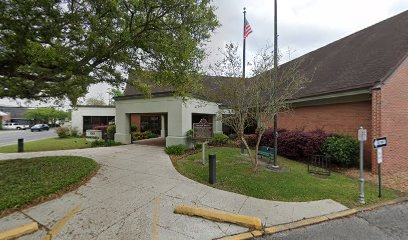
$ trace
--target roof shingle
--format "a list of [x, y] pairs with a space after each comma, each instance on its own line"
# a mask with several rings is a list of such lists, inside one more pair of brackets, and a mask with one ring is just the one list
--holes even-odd
[[[310, 80], [307, 84], [295, 97], [300, 98], [364, 88], [371, 88], [388, 77], [408, 55], [408, 10], [397, 15], [329, 44], [282, 65], [282, 69], [295, 61], [301, 61], [300, 68]], [[129, 83], [125, 91], [125, 95], [139, 95], [142, 93]], [[171, 91], [171, 88], [161, 87], [152, 87], [152, 94], [167, 92]], [[211, 85], [212, 77], [205, 77], [202, 84]]]

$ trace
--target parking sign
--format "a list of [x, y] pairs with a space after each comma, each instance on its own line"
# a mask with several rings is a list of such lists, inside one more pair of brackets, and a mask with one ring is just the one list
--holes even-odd
[[367, 139], [367, 129], [365, 129], [361, 127], [358, 131], [358, 140], [361, 141], [366, 141]]

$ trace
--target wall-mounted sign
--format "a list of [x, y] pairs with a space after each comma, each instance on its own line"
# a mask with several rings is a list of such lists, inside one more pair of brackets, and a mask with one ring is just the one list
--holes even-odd
[[198, 140], [204, 140], [209, 139], [213, 137], [213, 125], [212, 123], [208, 123], [205, 119], [201, 119], [199, 123], [194, 123], [193, 126], [193, 139]]
[[379, 148], [387, 146], [387, 139], [386, 137], [383, 137], [379, 138], [375, 138], [373, 142], [374, 148]]

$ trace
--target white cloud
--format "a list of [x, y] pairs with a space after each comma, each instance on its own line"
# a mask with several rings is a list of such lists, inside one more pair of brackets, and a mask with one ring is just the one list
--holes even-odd
[[[296, 53], [291, 57], [297, 57], [323, 46], [329, 43], [395, 15], [408, 9], [408, 1], [404, 0], [329, 0], [296, 0], [286, 1], [278, 0], [278, 20], [279, 48], [283, 51], [290, 49]], [[210, 56], [206, 63], [217, 60], [216, 52], [218, 48], [222, 48], [226, 42], [232, 41], [242, 46], [243, 12], [243, 7], [247, 7], [247, 18], [252, 27], [253, 33], [247, 38], [247, 59], [251, 59], [255, 53], [268, 43], [273, 43], [274, 5], [274, 1], [270, 0], [215, 0], [214, 5], [218, 7], [217, 14], [222, 25], [212, 37], [210, 42], [207, 47]]]

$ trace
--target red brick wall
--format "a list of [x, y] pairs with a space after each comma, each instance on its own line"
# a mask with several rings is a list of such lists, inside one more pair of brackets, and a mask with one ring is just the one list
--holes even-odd
[[138, 127], [138, 130], [140, 130], [141, 120], [140, 115], [138, 114], [131, 114], [131, 125], [134, 125]]
[[383, 149], [383, 160], [384, 158], [383, 169], [384, 173], [393, 173], [405, 171], [406, 173], [408, 170], [408, 57], [394, 72], [385, 82], [381, 89], [381, 104], [380, 108], [381, 116], [380, 122], [381, 120], [380, 134], [387, 137], [388, 142], [388, 146]]
[[[287, 113], [283, 113], [279, 114], [278, 121], [279, 128], [292, 129], [304, 129], [305, 131], [309, 131], [317, 129], [321, 129], [329, 133], [336, 133], [345, 134], [357, 137], [357, 132], [360, 126], [362, 126], [368, 130], [368, 139], [371, 139], [371, 101], [365, 101], [363, 102], [346, 103], [325, 105], [302, 107], [296, 108]], [[371, 142], [367, 141], [365, 145], [365, 163], [367, 167], [371, 165]]]

